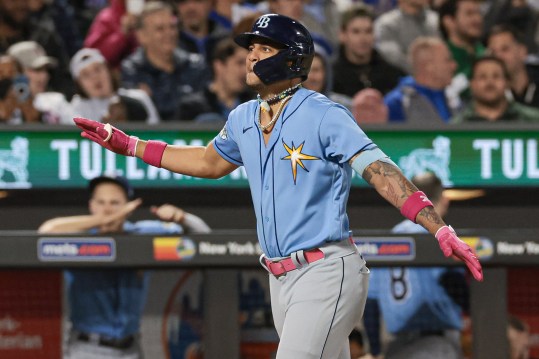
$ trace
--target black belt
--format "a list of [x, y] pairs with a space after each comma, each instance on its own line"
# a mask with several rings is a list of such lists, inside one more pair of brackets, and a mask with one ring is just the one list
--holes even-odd
[[110, 337], [91, 334], [83, 333], [78, 333], [77, 338], [78, 340], [86, 342], [94, 342], [101, 346], [109, 347], [117, 349], [125, 349], [130, 348], [133, 344], [135, 340], [135, 336], [132, 335], [121, 338], [114, 338]]

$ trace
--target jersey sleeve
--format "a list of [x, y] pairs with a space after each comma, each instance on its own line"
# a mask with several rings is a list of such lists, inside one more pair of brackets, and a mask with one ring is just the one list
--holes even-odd
[[224, 159], [229, 162], [242, 167], [243, 163], [238, 144], [236, 140], [237, 137], [233, 119], [236, 112], [235, 109], [230, 115], [228, 120], [223, 128], [219, 133], [213, 140], [214, 147], [218, 154]]
[[320, 124], [319, 134], [322, 144], [325, 149], [325, 154], [328, 158], [333, 159], [340, 163], [347, 163], [354, 155], [363, 150], [375, 148], [376, 146], [367, 136], [357, 124], [351, 113], [342, 106], [338, 105], [329, 107]]

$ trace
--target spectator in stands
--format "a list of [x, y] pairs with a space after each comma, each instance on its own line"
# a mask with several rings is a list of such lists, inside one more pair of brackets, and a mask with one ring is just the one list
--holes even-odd
[[39, 22], [49, 28], [52, 32], [56, 32], [60, 37], [69, 57], [73, 56], [75, 52], [81, 48], [83, 39], [76, 21], [76, 16], [75, 11], [69, 0], [32, 0], [28, 2], [32, 17], [34, 22]]
[[308, 76], [307, 80], [304, 81], [303, 86], [307, 89], [319, 92], [325, 95], [332, 100], [344, 106], [349, 109], [351, 108], [352, 99], [346, 95], [337, 93], [332, 90], [333, 87], [332, 82], [333, 78], [331, 65], [329, 55], [324, 47], [315, 42], [314, 44], [315, 48], [315, 53]]
[[30, 80], [35, 79], [35, 81], [31, 81], [30, 88], [32, 95], [44, 92], [48, 89], [49, 75], [48, 70], [57, 66], [57, 59], [48, 56], [42, 46], [33, 41], [23, 41], [10, 46], [7, 51], [7, 54], [15, 58], [22, 67], [24, 73]]
[[71, 112], [69, 103], [63, 94], [58, 92], [50, 91], [48, 86], [50, 77], [49, 71], [57, 65], [56, 59], [48, 56], [42, 46], [33, 41], [22, 41], [9, 47], [7, 53], [15, 59], [22, 68], [22, 73], [28, 79], [29, 95], [33, 100], [33, 107], [41, 113], [41, 122], [49, 124], [57, 124], [62, 122], [62, 116]]
[[[377, 17], [396, 8], [398, 5], [398, 0], [366, 0], [361, 2], [365, 4], [372, 7], [375, 15]], [[336, 2], [341, 10], [342, 11], [345, 7], [358, 2], [354, 0], [338, 0], [334, 2]], [[431, 5], [432, 7], [435, 0], [431, 1]], [[323, 1], [325, 0], [320, 0]]]
[[75, 13], [75, 21], [77, 26], [79, 30], [79, 33], [83, 35], [88, 33], [90, 27], [100, 10], [104, 8], [109, 5], [109, 0], [68, 0], [74, 9]]
[[539, 23], [539, 14], [535, 8], [530, 5], [531, 1], [525, 0], [501, 0], [497, 1], [490, 1], [486, 3], [490, 5], [488, 12], [485, 15], [484, 19], [485, 25], [483, 31], [485, 35], [489, 34], [494, 26], [501, 25], [510, 26], [521, 34], [522, 43], [526, 46], [529, 53], [536, 53], [538, 49]]
[[476, 60], [472, 68], [471, 88], [471, 102], [458, 114], [452, 119], [452, 123], [475, 122], [528, 122], [539, 123], [539, 110], [532, 107], [525, 106], [514, 101], [508, 100], [505, 94], [509, 87], [509, 76], [502, 61], [496, 57], [486, 56]]
[[213, 8], [210, 13], [209, 18], [216, 23], [227, 30], [232, 31], [234, 25], [233, 20], [233, 14], [234, 12], [233, 7], [240, 3], [240, 0], [222, 0], [220, 1], [215, 1]]
[[245, 61], [248, 51], [236, 45], [232, 38], [228, 37], [221, 40], [215, 47], [212, 61], [213, 79], [203, 90], [190, 94], [186, 94], [180, 101], [180, 114], [182, 120], [193, 120], [201, 122], [214, 122], [223, 125], [228, 118], [229, 113], [241, 103], [245, 102], [255, 97], [253, 93], [249, 91], [245, 81], [246, 76]]
[[[147, 294], [149, 279], [149, 273], [132, 269], [108, 270], [69, 270], [65, 272], [71, 327], [69, 338], [64, 355], [64, 359], [95, 358], [116, 358], [143, 359], [139, 335], [141, 317]], [[125, 178], [113, 176], [99, 176], [89, 182], [89, 210], [90, 214], [55, 218], [44, 222], [39, 228], [39, 232], [44, 234], [69, 233], [108, 235], [121, 234], [157, 234], [207, 233], [211, 230], [206, 223], [198, 217], [170, 204], [151, 207], [151, 211], [159, 220], [150, 220], [130, 222], [126, 219], [143, 203], [140, 198], [134, 199], [132, 188]]]
[[321, 50], [317, 51], [316, 46], [315, 47], [315, 54], [308, 77], [303, 83], [303, 87], [326, 95], [326, 91], [330, 85], [329, 81], [331, 81], [330, 75], [331, 73], [331, 69], [328, 69], [328, 62], [327, 55], [322, 55]]
[[333, 1], [325, 1], [317, 6], [317, 11], [313, 11], [314, 6], [307, 7], [308, 3], [312, 3], [312, 1], [302, 0], [267, 0], [268, 7], [265, 12], [281, 14], [300, 21], [309, 31], [314, 40], [320, 45], [325, 47], [326, 52], [331, 56], [334, 52], [338, 45], [339, 15], [336, 7]]
[[405, 75], [403, 71], [385, 61], [374, 48], [375, 40], [373, 29], [374, 16], [370, 8], [364, 5], [359, 5], [350, 8], [342, 13], [340, 36], [341, 47], [337, 58], [333, 66], [333, 91], [352, 97], [359, 91], [366, 88], [374, 88], [384, 94], [388, 92], [398, 84], [399, 78]]
[[33, 98], [31, 94], [28, 79], [22, 72], [22, 68], [18, 63], [15, 58], [7, 55], [0, 55], [0, 124], [11, 124], [34, 123], [38, 123], [42, 121], [41, 113], [33, 106]]
[[[377, 313], [380, 312], [388, 332], [394, 335], [384, 354], [384, 359], [406, 359], [419, 358], [458, 359], [462, 357], [460, 346], [460, 331], [462, 327], [462, 311], [468, 309], [468, 289], [462, 268], [440, 267], [423, 268], [401, 267], [372, 269], [366, 310], [364, 320], [371, 346], [371, 352], [374, 356], [379, 354], [380, 333]], [[445, 196], [441, 180], [432, 172], [416, 174], [412, 181], [417, 188], [425, 193], [432, 202], [437, 212], [442, 216], [447, 213], [449, 201]], [[393, 228], [393, 233], [407, 234], [412, 233], [425, 233], [424, 228], [406, 219]]]
[[261, 12], [253, 12], [246, 15], [242, 16], [239, 20], [233, 27], [232, 32], [232, 36], [236, 36], [244, 32], [248, 32], [251, 31], [252, 27], [255, 22], [263, 13]]
[[176, 0], [178, 14], [180, 19], [181, 29], [179, 37], [179, 47], [190, 53], [196, 53], [202, 55], [209, 65], [212, 61], [211, 57], [216, 44], [223, 38], [230, 35], [231, 31], [210, 18], [213, 0]]
[[40, 44], [47, 52], [51, 56], [58, 60], [58, 65], [51, 74], [51, 88], [55, 90], [63, 93], [67, 96], [71, 96], [73, 92], [72, 82], [67, 71], [68, 57], [67, 52], [59, 36], [44, 24], [34, 20], [30, 15], [30, 10], [28, 1], [14, 0], [0, 0], [0, 53], [5, 53], [10, 45], [21, 41], [32, 40]]
[[[155, 124], [159, 122], [159, 116], [155, 107], [146, 92], [140, 89], [128, 89], [118, 88], [117, 83], [114, 79], [105, 59], [97, 49], [84, 48], [75, 54], [70, 63], [71, 74], [76, 83], [77, 91], [71, 102], [72, 114], [66, 118], [66, 123], [72, 124], [72, 116], [80, 116], [92, 118], [104, 122], [122, 122], [126, 120], [130, 122], [145, 122], [149, 124]], [[124, 114], [118, 111], [118, 104], [125, 112], [125, 116], [118, 118], [112, 115]]]
[[483, 17], [481, 10], [481, 0], [445, 0], [439, 8], [440, 30], [457, 64], [457, 68], [453, 82], [450, 91], [465, 100], [469, 99], [469, 81], [471, 74], [471, 68], [475, 59], [482, 56], [486, 50], [480, 41], [482, 35]]
[[331, 49], [327, 49], [329, 55], [333, 57], [337, 50], [339, 45], [339, 38], [338, 38], [340, 26], [340, 16], [338, 8], [335, 1], [331, 0], [306, 0], [303, 7], [304, 11], [301, 21], [316, 38], [319, 37], [327, 40], [331, 46]]
[[428, 8], [429, 0], [398, 0], [398, 8], [381, 15], [374, 24], [376, 47], [383, 57], [392, 64], [400, 68], [407, 73], [411, 72], [407, 59], [410, 45], [418, 36], [439, 36], [438, 27], [438, 15], [433, 11]]
[[387, 106], [384, 102], [384, 97], [378, 90], [370, 88], [366, 88], [357, 93], [352, 100], [352, 113], [356, 121], [359, 125], [368, 124], [384, 124], [388, 122], [388, 113], [389, 111]]
[[180, 100], [184, 95], [203, 89], [210, 80], [210, 73], [207, 68], [203, 57], [196, 54], [190, 54], [178, 47], [178, 31], [177, 20], [170, 5], [157, 1], [145, 4], [142, 12], [137, 19], [137, 38], [141, 46], [122, 63], [122, 86], [128, 88], [137, 88], [145, 90], [153, 100], [162, 121], [174, 121], [180, 118], [179, 110]]
[[268, 8], [268, 13], [275, 13], [283, 15], [300, 21], [304, 14], [305, 0], [267, 0]]
[[[112, 69], [119, 69], [121, 62], [128, 56], [133, 53], [138, 46], [134, 31], [137, 13], [130, 13], [127, 8], [126, 3], [127, 0], [111, 0], [109, 5], [99, 12], [92, 23], [84, 41], [84, 47], [95, 48], [99, 50], [105, 58]], [[137, 11], [133, 9], [130, 11]]]
[[445, 89], [451, 82], [456, 66], [446, 45], [441, 39], [433, 37], [420, 37], [412, 43], [410, 51], [410, 59], [413, 75], [402, 79], [399, 85], [385, 96], [385, 102], [389, 109], [389, 122], [403, 122], [409, 124], [417, 124], [426, 125], [447, 123], [451, 117], [453, 109], [450, 105], [450, 101], [446, 96]]
[[509, 359], [529, 359], [530, 352], [530, 329], [528, 325], [523, 321], [517, 317], [510, 315], [508, 319], [507, 335], [509, 343], [510, 351]]
[[528, 55], [527, 49], [520, 34], [512, 27], [505, 25], [501, 25], [493, 27], [488, 37], [488, 48], [491, 54], [501, 59], [504, 63], [509, 74], [511, 95], [515, 101], [527, 105], [539, 108], [539, 78], [536, 83], [529, 75], [526, 63], [526, 59]]

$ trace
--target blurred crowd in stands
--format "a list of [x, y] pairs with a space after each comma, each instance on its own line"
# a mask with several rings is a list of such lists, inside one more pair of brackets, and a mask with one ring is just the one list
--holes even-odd
[[278, 13], [297, 19], [309, 29], [315, 41], [316, 56], [304, 87], [320, 92], [350, 109], [358, 123], [398, 123], [419, 125], [488, 122], [539, 122], [539, 2], [531, 0], [272, 0], [265, 1], [211, 0], [0, 0], [0, 123], [11, 124], [33, 123], [56, 124], [72, 124], [72, 116], [81, 116], [105, 122], [140, 122], [150, 124], [191, 121], [222, 124], [237, 105], [256, 96], [245, 85], [245, 50], [236, 46], [231, 38], [237, 33], [250, 30], [253, 20], [263, 13]]

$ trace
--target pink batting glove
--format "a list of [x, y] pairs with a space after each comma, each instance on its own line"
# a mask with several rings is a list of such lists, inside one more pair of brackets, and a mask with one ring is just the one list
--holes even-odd
[[472, 250], [467, 244], [460, 240], [451, 226], [443, 226], [436, 232], [435, 236], [439, 243], [441, 249], [446, 257], [454, 255], [465, 263], [475, 279], [478, 281], [482, 281], [483, 279], [482, 266]]
[[73, 120], [78, 127], [84, 131], [81, 134], [82, 137], [89, 139], [97, 143], [103, 147], [115, 153], [127, 156], [135, 156], [137, 141], [138, 143], [138, 138], [134, 136], [129, 136], [122, 131], [109, 124], [105, 124], [92, 120], [76, 117]]

